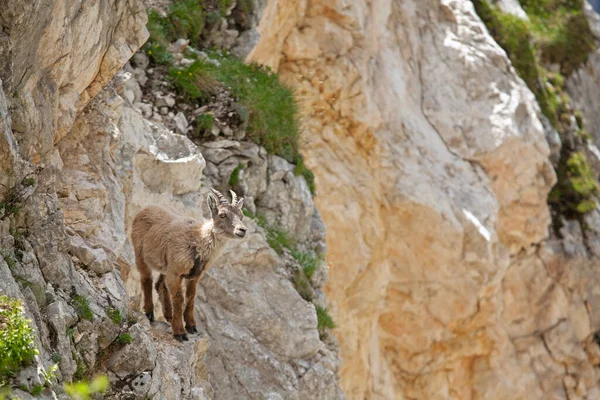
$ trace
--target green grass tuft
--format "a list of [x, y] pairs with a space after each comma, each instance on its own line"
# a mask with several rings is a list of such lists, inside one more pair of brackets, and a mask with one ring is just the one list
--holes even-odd
[[244, 168], [244, 164], [239, 164], [232, 172], [230, 176], [229, 182], [229, 186], [233, 188], [239, 183], [239, 177], [240, 171]]
[[113, 307], [109, 307], [105, 310], [107, 315], [115, 324], [120, 325], [123, 320], [123, 318], [119, 310]]
[[317, 315], [318, 323], [318, 328], [319, 332], [323, 332], [326, 329], [332, 329], [336, 327], [336, 326], [332, 318], [328, 313], [327, 309], [315, 305]]
[[30, 362], [39, 353], [35, 345], [35, 339], [30, 322], [25, 316], [23, 307], [20, 300], [12, 299], [6, 296], [0, 296], [0, 387], [15, 372], [22, 366]]
[[64, 390], [72, 399], [77, 400], [88, 400], [92, 399], [94, 394], [98, 394], [106, 392], [110, 386], [108, 377], [106, 375], [102, 375], [95, 378], [90, 382], [82, 381], [64, 385]]
[[201, 137], [207, 133], [211, 131], [214, 123], [214, 117], [210, 114], [201, 114], [196, 117], [194, 123], [194, 135], [197, 137]]
[[169, 69], [169, 76], [172, 84], [177, 93], [185, 99], [185, 101], [192, 102], [200, 100], [205, 102], [209, 100], [212, 94], [218, 89], [219, 85], [217, 81], [212, 74], [210, 64], [198, 60], [185, 68], [173, 68]]
[[268, 225], [266, 219], [262, 216], [257, 216], [257, 224], [263, 228], [266, 232], [266, 238], [269, 245], [280, 255], [283, 253], [283, 249], [286, 248], [290, 249], [294, 247], [295, 241], [286, 233]]
[[80, 318], [88, 320], [92, 320], [93, 316], [93, 313], [89, 305], [88, 301], [84, 296], [77, 295], [72, 298], [72, 305]]
[[35, 396], [39, 396], [42, 392], [44, 388], [42, 385], [35, 385], [32, 389], [30, 393]]
[[133, 340], [132, 336], [128, 333], [122, 333], [124, 334], [120, 334], [116, 339], [115, 342], [120, 345], [130, 344]]
[[60, 363], [62, 359], [61, 355], [57, 352], [54, 352], [51, 357], [51, 360], [55, 363]]

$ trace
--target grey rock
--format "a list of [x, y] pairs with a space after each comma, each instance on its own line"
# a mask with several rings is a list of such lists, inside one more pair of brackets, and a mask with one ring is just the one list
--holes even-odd
[[154, 102], [155, 106], [160, 108], [165, 107], [173, 107], [175, 104], [175, 99], [171, 95], [155, 94], [155, 100]]
[[146, 330], [141, 327], [140, 324], [135, 324], [129, 329], [129, 333], [133, 339], [131, 343], [127, 344], [112, 355], [108, 362], [108, 369], [122, 379], [132, 374], [138, 374], [145, 371], [149, 371], [154, 369], [157, 356], [156, 346], [153, 340], [149, 335]]
[[177, 133], [182, 134], [186, 134], [189, 128], [189, 125], [185, 115], [183, 112], [179, 112], [175, 115], [174, 120], [175, 124]]

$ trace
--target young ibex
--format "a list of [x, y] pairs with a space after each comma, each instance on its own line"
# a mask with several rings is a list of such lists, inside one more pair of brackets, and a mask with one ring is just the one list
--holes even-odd
[[[154, 319], [154, 308], [152, 296], [152, 269], [160, 272], [156, 287], [166, 320], [170, 322], [174, 336], [178, 341], [188, 340], [183, 324], [184, 319], [187, 332], [192, 333], [197, 332], [194, 316], [194, 301], [196, 293], [196, 286], [203, 273], [218, 257], [229, 238], [244, 238], [247, 229], [242, 222], [243, 216], [242, 212], [243, 198], [238, 199], [236, 194], [231, 190], [232, 200], [231, 205], [219, 191], [212, 189], [207, 199], [212, 218], [202, 223], [175, 213], [160, 206], [149, 206], [141, 210], [134, 218], [132, 229], [132, 241], [135, 253], [136, 265], [141, 277], [141, 282], [144, 298], [144, 311], [152, 323]], [[182, 286], [185, 281], [185, 306]]]

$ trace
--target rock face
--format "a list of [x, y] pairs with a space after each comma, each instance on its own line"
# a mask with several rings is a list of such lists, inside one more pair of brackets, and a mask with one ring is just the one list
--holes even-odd
[[[256, 398], [289, 399], [344, 399], [338, 383], [338, 343], [326, 332], [319, 332], [315, 307], [301, 297], [291, 283], [293, 262], [286, 252], [279, 256], [268, 244], [265, 230], [249, 220], [249, 238], [232, 243], [202, 281], [196, 305], [196, 316], [201, 333], [182, 345], [173, 340], [167, 323], [158, 320], [152, 326], [139, 314], [140, 288], [129, 233], [133, 216], [147, 204], [164, 204], [198, 220], [209, 216], [205, 198], [211, 186], [224, 190], [234, 168], [245, 163], [235, 190], [246, 196], [250, 211], [268, 210], [267, 222], [282, 229], [298, 224], [299, 247], [324, 252], [324, 228], [305, 181], [289, 173], [294, 167], [252, 143], [225, 139], [204, 143], [202, 147], [156, 123], [158, 106], [142, 98], [148, 61], [142, 53], [121, 69], [147, 38], [145, 10], [139, 1], [76, 3], [49, 0], [23, 4], [16, 1], [0, 0], [2, 30], [0, 34], [0, 203], [0, 293], [23, 299], [35, 330], [39, 355], [31, 367], [23, 370], [15, 380], [27, 381], [21, 388], [33, 391], [35, 384], [46, 384], [42, 398], [56, 398], [62, 383], [105, 372], [113, 385], [107, 398], [198, 399]], [[310, 286], [320, 305], [327, 303], [321, 288], [326, 277], [326, 265], [320, 265]], [[171, 117], [180, 133], [187, 131], [188, 116], [180, 113]], [[58, 364], [57, 381], [44, 383], [43, 377], [53, 364]], [[161, 100], [168, 114], [175, 100], [166, 93]], [[230, 136], [240, 139], [244, 136], [229, 129]], [[21, 398], [32, 398], [29, 394], [17, 389]], [[248, 21], [248, 29], [254, 28], [256, 21]]]
[[[545, 198], [556, 180], [535, 98], [518, 77], [502, 49], [492, 39], [474, 11], [472, 2], [439, 0], [366, 2], [272, 1], [265, 8], [259, 30], [262, 38], [247, 58], [270, 66], [297, 89], [304, 112], [304, 156], [316, 175], [318, 194], [315, 201], [327, 227], [329, 275], [326, 291], [333, 304], [342, 359], [342, 386], [349, 399], [549, 399], [596, 398], [598, 391], [596, 371], [598, 346], [594, 341], [598, 306], [590, 267], [596, 260], [580, 230], [565, 224], [561, 239], [548, 239], [550, 218]], [[518, 4], [506, 1], [501, 6], [511, 8]]]

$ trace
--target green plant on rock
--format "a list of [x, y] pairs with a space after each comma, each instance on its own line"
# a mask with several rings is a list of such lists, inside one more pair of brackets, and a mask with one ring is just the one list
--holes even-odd
[[109, 307], [104, 311], [106, 311], [106, 315], [110, 318], [112, 322], [118, 325], [123, 321], [123, 318], [119, 310], [113, 307]]
[[318, 325], [318, 329], [320, 333], [324, 332], [327, 329], [332, 329], [336, 327], [336, 326], [332, 318], [328, 313], [327, 309], [319, 306], [315, 306], [317, 315]]
[[219, 83], [212, 75], [210, 65], [198, 59], [186, 68], [173, 68], [169, 69], [169, 77], [172, 84], [177, 93], [187, 101], [192, 102], [199, 100], [204, 101], [208, 101], [213, 93], [219, 88]]
[[304, 271], [305, 270], [299, 270], [295, 272], [292, 281], [294, 287], [303, 299], [310, 302], [313, 298], [313, 290], [311, 285]]
[[103, 393], [107, 391], [109, 387], [109, 381], [107, 375], [102, 375], [95, 378], [90, 382], [85, 381], [81, 381], [69, 384], [65, 384], [64, 387], [65, 392], [74, 400], [90, 400], [94, 394], [98, 394]]
[[20, 300], [12, 299], [6, 296], [0, 296], [0, 386], [20, 367], [30, 362], [38, 353], [35, 343], [35, 338], [29, 320], [26, 319], [22, 305]]
[[92, 320], [93, 316], [93, 313], [90, 307], [87, 299], [83, 296], [79, 295], [75, 295], [72, 299], [72, 304], [78, 316], [83, 319]]
[[549, 202], [555, 207], [564, 215], [568, 217], [575, 218], [580, 214], [584, 214], [592, 210], [596, 207], [596, 202], [595, 197], [599, 192], [599, 187], [597, 182], [593, 175], [591, 168], [584, 154], [580, 152], [572, 152], [564, 165], [559, 165], [558, 173], [558, 182], [549, 195]]
[[585, 61], [589, 53], [595, 50], [595, 40], [588, 21], [583, 12], [584, 0], [521, 0], [520, 2], [530, 19], [531, 30], [541, 50], [541, 57], [545, 62], [560, 65], [562, 74], [568, 75]]
[[213, 126], [214, 121], [214, 117], [210, 114], [201, 114], [196, 117], [194, 121], [194, 135], [197, 137], [201, 137], [208, 132], [210, 132]]
[[128, 333], [122, 333], [124, 334], [120, 334], [116, 339], [115, 342], [120, 345], [130, 344], [133, 340], [132, 336]]
[[229, 182], [229, 186], [233, 188], [239, 183], [239, 176], [241, 171], [244, 167], [244, 165], [243, 164], [239, 164], [232, 172], [230, 176]]

